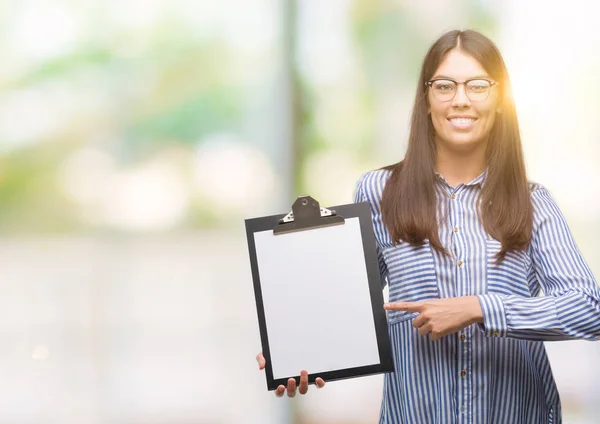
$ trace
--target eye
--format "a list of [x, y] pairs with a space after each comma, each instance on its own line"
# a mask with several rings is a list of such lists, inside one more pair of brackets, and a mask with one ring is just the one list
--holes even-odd
[[474, 93], [481, 93], [486, 91], [490, 88], [490, 84], [488, 81], [484, 80], [473, 80], [468, 82], [467, 86], [469, 90], [470, 91]]
[[446, 92], [450, 92], [454, 91], [455, 87], [454, 83], [450, 81], [436, 81], [434, 85], [434, 89], [437, 91], [445, 93]]

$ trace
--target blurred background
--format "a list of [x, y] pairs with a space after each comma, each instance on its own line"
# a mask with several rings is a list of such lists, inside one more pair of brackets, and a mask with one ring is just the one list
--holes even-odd
[[[474, 28], [491, 37], [503, 51], [513, 82], [530, 179], [544, 184], [555, 197], [596, 277], [600, 276], [600, 118], [600, 31], [596, 1], [561, 1], [241, 0], [24, 0], [0, 4], [0, 422], [80, 424], [376, 423], [383, 379], [381, 375], [329, 384], [326, 389], [295, 399], [274, 399], [254, 359], [260, 345], [243, 219], [288, 211], [297, 195], [310, 194], [326, 206], [351, 202], [355, 184], [363, 172], [401, 160], [406, 147], [407, 127], [421, 61], [429, 45], [446, 30]], [[596, 423], [600, 414], [600, 343], [563, 342], [547, 344], [567, 423]]]

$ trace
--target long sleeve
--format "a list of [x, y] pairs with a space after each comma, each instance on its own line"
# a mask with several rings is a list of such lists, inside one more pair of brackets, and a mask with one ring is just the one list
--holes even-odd
[[[369, 179], [369, 174], [365, 174], [359, 181], [357, 184], [354, 197], [354, 203], [368, 202], [371, 210], [371, 215], [375, 233], [376, 241], [378, 238], [378, 232], [385, 231], [385, 228], [381, 228], [380, 221], [377, 217], [381, 214], [379, 202], [375, 199], [370, 199], [366, 196], [363, 184], [367, 184]], [[387, 285], [388, 270], [378, 242], [376, 242], [376, 248], [381, 279], [382, 288]]]
[[530, 252], [534, 273], [531, 278], [536, 278], [543, 292], [543, 296], [529, 298], [513, 295], [487, 294], [479, 296], [484, 318], [483, 330], [488, 335], [538, 341], [545, 340], [585, 339], [590, 340], [600, 339], [600, 289], [589, 268], [578, 249], [563, 215], [545, 188], [539, 188], [531, 193], [534, 207], [534, 229], [530, 248]]

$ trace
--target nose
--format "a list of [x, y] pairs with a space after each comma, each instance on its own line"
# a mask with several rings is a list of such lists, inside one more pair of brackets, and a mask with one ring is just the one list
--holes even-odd
[[457, 88], [457, 91], [455, 97], [454, 97], [452, 102], [453, 106], [460, 107], [468, 106], [470, 105], [470, 101], [466, 94], [466, 89], [464, 84], [459, 84]]

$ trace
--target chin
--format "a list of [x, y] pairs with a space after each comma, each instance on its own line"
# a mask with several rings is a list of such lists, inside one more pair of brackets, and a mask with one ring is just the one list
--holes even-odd
[[447, 146], [452, 149], [459, 150], [470, 150], [475, 148], [484, 144], [482, 140], [477, 138], [469, 137], [453, 137], [448, 139], [443, 143]]

